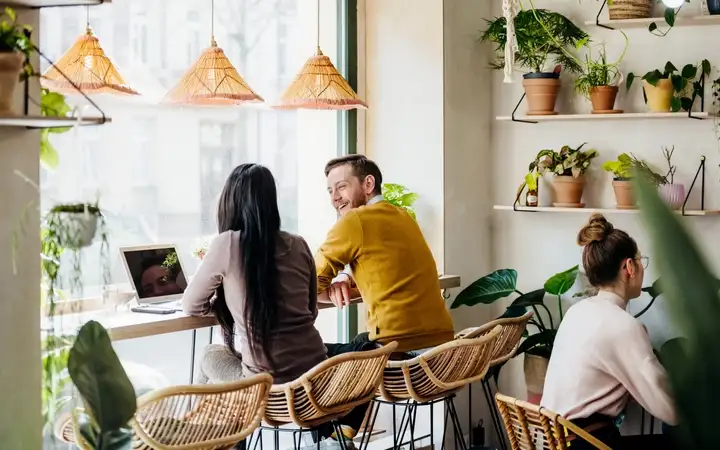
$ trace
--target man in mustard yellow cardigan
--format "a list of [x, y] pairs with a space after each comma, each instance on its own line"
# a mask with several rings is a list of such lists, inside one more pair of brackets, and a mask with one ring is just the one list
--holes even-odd
[[[384, 201], [381, 191], [382, 175], [376, 164], [362, 155], [350, 155], [332, 160], [325, 167], [328, 192], [333, 206], [340, 216], [315, 256], [320, 301], [331, 301], [339, 307], [349, 304], [353, 286], [357, 287], [368, 310], [367, 325], [368, 332], [360, 334], [349, 344], [326, 344], [328, 356], [364, 349], [397, 340], [399, 353], [425, 349], [453, 340], [454, 335], [453, 324], [442, 297], [436, 263], [417, 223], [407, 212]], [[365, 412], [364, 407], [350, 413], [344, 420], [343, 434], [351, 438], [359, 427]], [[352, 275], [343, 271], [348, 266]]]

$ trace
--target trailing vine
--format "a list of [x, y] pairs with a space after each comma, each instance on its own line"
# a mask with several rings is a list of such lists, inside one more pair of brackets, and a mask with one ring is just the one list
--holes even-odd
[[720, 146], [720, 77], [719, 77], [712, 81], [712, 93], [713, 119], [713, 127], [716, 139]]

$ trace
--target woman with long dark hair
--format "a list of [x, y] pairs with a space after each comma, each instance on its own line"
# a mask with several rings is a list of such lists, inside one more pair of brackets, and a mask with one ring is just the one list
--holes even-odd
[[[209, 345], [201, 365], [202, 382], [227, 382], [246, 375], [265, 372], [272, 374], [276, 383], [283, 383], [296, 378], [326, 358], [326, 351], [319, 333], [314, 325], [317, 314], [317, 283], [313, 255], [303, 238], [281, 231], [275, 181], [268, 168], [255, 164], [244, 164], [235, 168], [228, 178], [221, 194], [218, 207], [218, 235], [212, 242], [197, 272], [188, 286], [183, 297], [183, 310], [190, 315], [215, 315], [223, 331], [224, 345]], [[239, 341], [236, 346], [235, 335]]]

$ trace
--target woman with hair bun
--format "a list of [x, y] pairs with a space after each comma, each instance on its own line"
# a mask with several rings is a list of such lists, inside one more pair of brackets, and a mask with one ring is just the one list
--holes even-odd
[[[640, 254], [636, 241], [625, 232], [615, 228], [601, 215], [595, 214], [579, 232], [577, 242], [583, 247], [582, 262], [589, 281], [599, 291], [596, 296], [580, 301], [568, 310], [557, 333], [545, 381], [541, 405], [584, 427], [601, 427], [591, 433], [615, 449], [634, 448], [675, 449], [666, 435], [621, 436], [614, 422], [623, 412], [631, 396], [650, 413], [667, 424], [675, 425], [677, 421], [674, 404], [669, 392], [666, 372], [654, 354], [647, 332], [643, 324], [626, 311], [628, 302], [640, 296], [648, 258]], [[584, 444], [575, 441], [572, 448], [582, 449]]]

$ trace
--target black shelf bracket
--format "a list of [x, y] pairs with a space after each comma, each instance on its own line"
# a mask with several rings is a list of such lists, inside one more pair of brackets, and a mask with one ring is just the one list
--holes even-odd
[[610, 30], [616, 30], [613, 27], [600, 23], [600, 17], [604, 9], [607, 4], [607, 0], [603, 0], [602, 4], [596, 16], [596, 18], [595, 22], [596, 26], [604, 28]]
[[693, 189], [696, 183], [698, 176], [702, 173], [701, 180], [701, 205], [700, 209], [704, 211], [705, 189], [705, 167], [706, 157], [703, 155], [700, 160], [700, 164], [697, 170], [693, 180], [684, 200], [681, 211], [683, 216], [686, 216], [685, 209]]
[[[101, 125], [107, 122], [107, 116], [103, 110], [73, 81], [61, 70], [56, 66], [54, 62], [41, 51], [39, 47], [32, 43], [33, 50], [59, 72], [65, 80], [69, 82], [89, 103], [92, 107], [100, 113], [101, 117], [97, 125]], [[29, 113], [30, 94], [29, 96], [29, 81], [27, 78], [24, 82], [24, 99], [23, 112], [26, 117]], [[25, 33], [29, 40], [31, 36], [31, 31], [27, 30]], [[28, 126], [27, 129], [36, 129], [37, 127]], [[30, 59], [25, 59], [28, 64]]]
[[520, 99], [513, 110], [511, 116], [511, 120], [514, 122], [525, 123], [536, 124], [539, 122], [535, 121], [521, 119], [517, 119], [515, 116], [518, 109], [524, 99], [526, 95], [524, 92], [522, 96]]
[[[703, 120], [704, 118], [693, 115], [692, 108], [699, 94], [700, 100], [700, 112], [704, 112], [705, 104], [705, 79], [706, 77], [704, 72], [702, 72], [701, 77], [699, 82], [700, 84], [700, 93], [693, 92], [692, 102], [689, 109], [688, 114], [688, 118], [699, 120]], [[700, 67], [701, 72], [703, 67]]]

